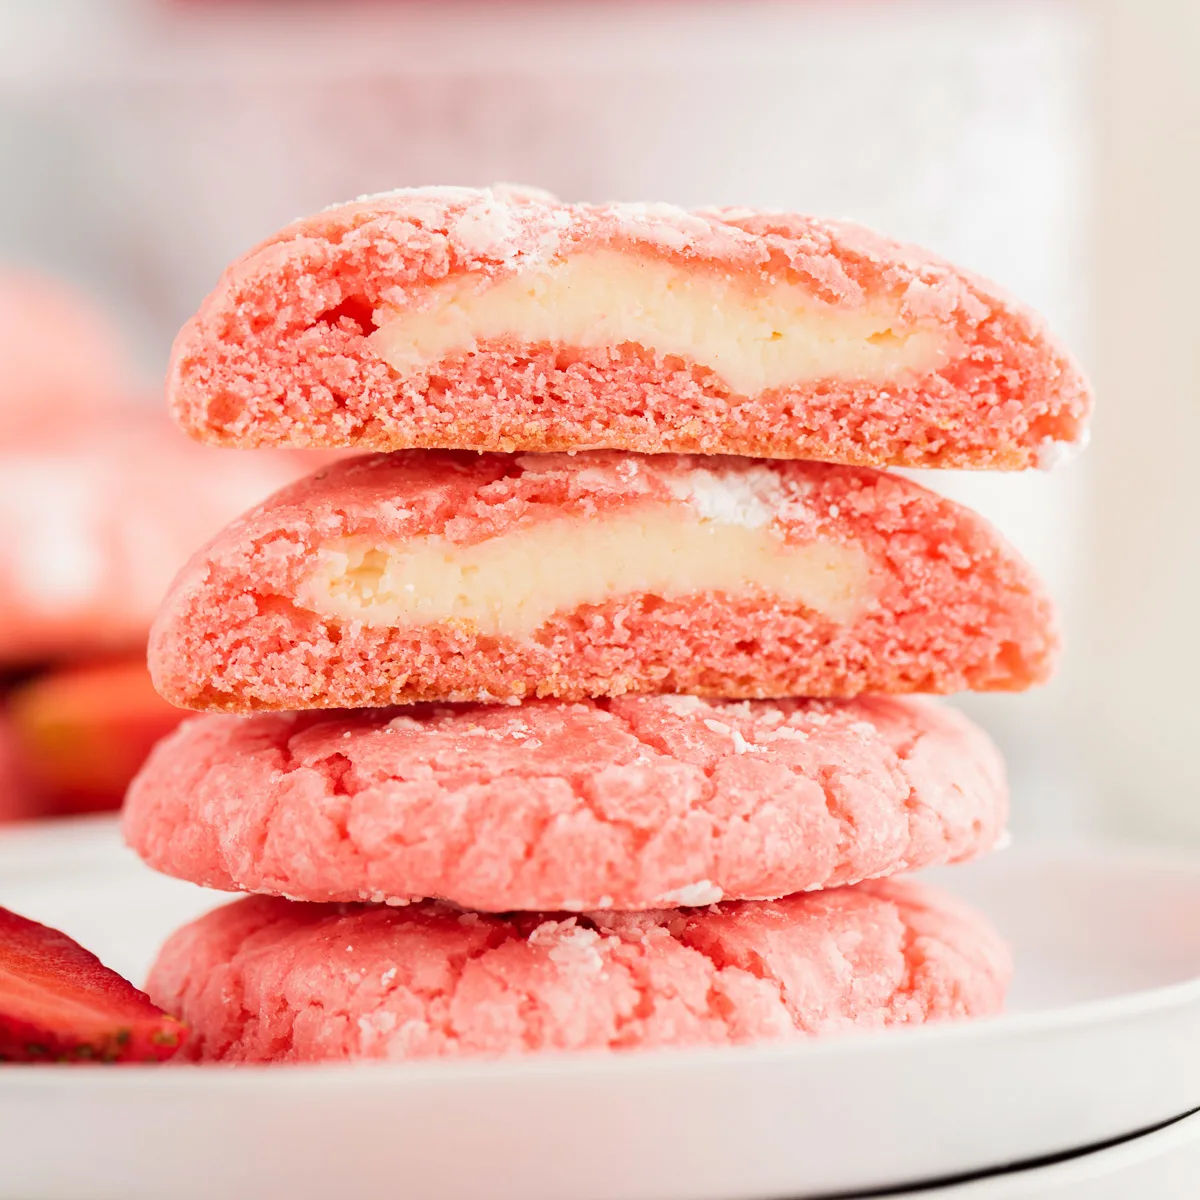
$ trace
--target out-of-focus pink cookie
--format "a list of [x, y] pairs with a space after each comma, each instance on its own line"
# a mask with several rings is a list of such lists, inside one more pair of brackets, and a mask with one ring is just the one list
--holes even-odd
[[52, 439], [41, 432], [0, 446], [0, 664], [15, 664], [136, 646], [142, 643], [168, 583], [194, 549], [236, 514], [314, 465], [314, 458], [285, 453], [219, 454], [190, 442], [158, 414], [134, 411], [123, 414], [98, 412], [60, 425]]
[[489, 702], [535, 696], [567, 698], [659, 691], [734, 697], [1021, 689], [1048, 677], [1058, 644], [1051, 604], [1033, 572], [981, 517], [907, 480], [867, 469], [812, 463], [614, 453], [518, 456], [418, 451], [347, 460], [286, 490], [224, 531], [180, 573], [150, 637], [150, 664], [157, 687], [179, 706], [232, 711], [383, 705], [425, 700]]
[[914, 700], [716, 702], [688, 696], [640, 696], [599, 703], [528, 702], [523, 705], [195, 718], [160, 743], [131, 787], [125, 807], [125, 837], [153, 868], [206, 886], [276, 894], [307, 901], [406, 901], [434, 897], [485, 911], [635, 909], [771, 897], [972, 857], [992, 849], [1004, 830], [1008, 797], [1000, 757], [985, 735], [952, 709]]
[[134, 373], [116, 330], [84, 299], [63, 283], [26, 271], [0, 270], [0, 449], [12, 438], [43, 432], [58, 437], [72, 421], [129, 404], [134, 392]]
[[926, 252], [846, 223], [747, 209], [683, 210], [664, 204], [567, 205], [533, 190], [441, 188], [396, 191], [336, 207], [292, 224], [233, 264], [176, 341], [168, 387], [175, 417], [196, 437], [223, 445], [315, 445], [387, 450], [418, 447], [540, 451], [595, 448], [813, 458], [854, 464], [1012, 468], [1050, 464], [1081, 438], [1090, 403], [1087, 383], [1038, 318], [988, 283]]
[[942, 893], [909, 881], [890, 881], [760, 903], [634, 914], [480, 916], [431, 903], [410, 909], [305, 905], [258, 896], [218, 909], [174, 934], [160, 954], [146, 987], [153, 1000], [192, 1027], [183, 1054], [205, 1061], [263, 1062], [513, 1055], [534, 1052], [720, 1045], [790, 1039], [993, 1014], [1001, 1008], [1011, 970], [1007, 948], [983, 918]]

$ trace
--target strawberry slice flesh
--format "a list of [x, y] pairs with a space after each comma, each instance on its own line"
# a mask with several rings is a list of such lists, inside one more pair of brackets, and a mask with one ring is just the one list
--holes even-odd
[[172, 1057], [183, 1043], [185, 1026], [155, 1006], [148, 997], [65, 934], [0, 908], [0, 1062], [158, 1062]]

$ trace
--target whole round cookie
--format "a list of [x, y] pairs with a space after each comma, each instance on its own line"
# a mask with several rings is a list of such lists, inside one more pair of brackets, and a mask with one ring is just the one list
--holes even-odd
[[257, 896], [218, 909], [176, 932], [165, 945], [146, 985], [153, 1000], [192, 1027], [183, 1054], [205, 1061], [270, 1062], [513, 1054], [557, 1050], [605, 1050], [747, 1043], [993, 1014], [1000, 1009], [1011, 971], [1008, 949], [985, 920], [948, 896], [912, 881], [884, 881], [768, 902], [724, 904], [707, 909], [571, 916], [530, 913], [496, 918], [432, 903], [407, 909], [303, 904]]
[[212, 715], [189, 720], [157, 746], [126, 797], [125, 832], [130, 845], [155, 869], [205, 886], [273, 894], [306, 901], [408, 902], [432, 897], [482, 911], [644, 909], [780, 896], [972, 857], [993, 848], [1005, 828], [1007, 796], [1001, 759], [987, 737], [956, 711], [927, 702], [889, 698], [723, 702], [667, 694], [594, 702], [269, 714], [246, 718]]

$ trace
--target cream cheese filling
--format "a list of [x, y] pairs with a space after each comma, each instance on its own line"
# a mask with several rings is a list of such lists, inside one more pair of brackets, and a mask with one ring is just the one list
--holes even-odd
[[419, 375], [449, 356], [470, 351], [481, 342], [503, 339], [583, 348], [634, 343], [660, 355], [673, 355], [712, 370], [733, 390], [745, 394], [837, 376], [881, 382], [909, 369], [924, 371], [940, 366], [948, 352], [947, 335], [932, 324], [914, 324], [901, 316], [897, 302], [881, 300], [853, 310], [840, 310], [818, 300], [801, 286], [785, 282], [753, 284], [740, 277], [685, 266], [654, 256], [598, 249], [545, 263], [493, 282], [480, 276], [458, 277], [429, 289], [419, 309], [381, 308], [375, 315], [377, 327], [369, 339], [378, 355], [403, 377]]
[[701, 519], [689, 506], [656, 502], [594, 518], [556, 518], [474, 544], [461, 545], [433, 535], [385, 543], [360, 538], [332, 540], [317, 550], [314, 569], [298, 588], [298, 603], [326, 617], [375, 626], [415, 626], [447, 621], [462, 623], [483, 634], [528, 637], [554, 615], [636, 593], [674, 598], [713, 591], [734, 596], [760, 595], [806, 606], [838, 622], [852, 621], [870, 600], [870, 562], [863, 549], [825, 541], [791, 546], [770, 529]]

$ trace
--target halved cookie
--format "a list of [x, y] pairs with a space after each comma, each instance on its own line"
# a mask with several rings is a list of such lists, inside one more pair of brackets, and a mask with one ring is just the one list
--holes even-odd
[[1091, 401], [1086, 381], [1036, 316], [988, 283], [923, 251], [850, 224], [748, 209], [683, 210], [662, 204], [567, 205], [531, 189], [408, 189], [341, 205], [294, 223], [234, 263], [177, 340], [167, 387], [175, 416], [192, 435], [222, 445], [358, 446], [365, 449], [466, 448], [487, 451], [623, 450], [809, 458], [855, 464], [1011, 468], [1051, 464], [1081, 438]]
[[368, 706], [419, 701], [505, 701], [534, 696], [568, 698], [672, 691], [734, 698], [1021, 689], [1048, 677], [1058, 644], [1051, 604], [1032, 571], [982, 518], [910, 481], [867, 469], [812, 463], [614, 453], [513, 456], [417, 451], [346, 460], [285, 490], [223, 531], [178, 577], [159, 614], [150, 639], [150, 669], [163, 696], [181, 706], [232, 711]]

